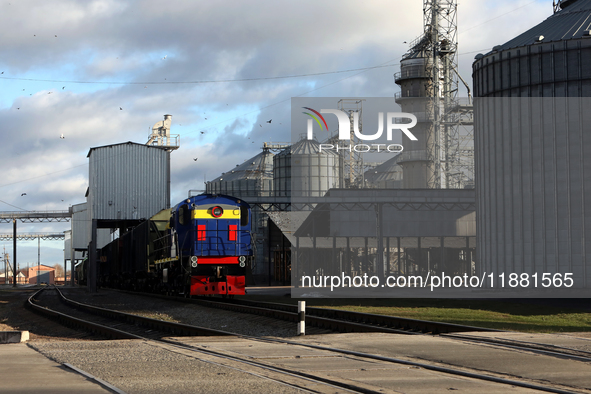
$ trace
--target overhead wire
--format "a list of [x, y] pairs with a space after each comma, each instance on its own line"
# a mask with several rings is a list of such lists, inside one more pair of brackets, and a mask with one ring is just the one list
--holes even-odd
[[510, 14], [520, 9], [528, 6], [532, 4], [537, 2], [537, 0], [535, 0], [530, 2], [519, 7], [513, 8], [512, 10], [485, 21], [477, 25], [475, 25], [466, 29], [464, 29], [457, 35], [460, 35], [468, 31], [500, 18], [503, 16]]
[[[332, 73], [350, 72], [356, 70], [362, 70], [357, 73], [319, 87], [299, 94], [292, 97], [300, 97], [313, 92], [332, 85], [361, 74], [370, 70], [386, 67], [396, 66], [398, 64], [386, 64], [396, 60], [395, 59], [391, 59], [377, 66], [355, 69], [346, 71], [319, 73], [317, 75], [334, 74]], [[210, 126], [207, 128], [190, 131], [183, 134], [192, 134], [203, 131], [207, 131], [213, 127], [233, 121], [237, 119], [263, 110], [285, 102], [291, 100], [291, 97], [266, 106], [258, 108], [241, 115], [225, 120], [221, 121]], [[57, 173], [68, 171], [72, 169], [89, 165], [85, 163], [49, 173], [44, 174], [10, 183], [1, 185], [0, 188], [13, 185], [24, 182], [56, 174]]]
[[[287, 79], [326, 75], [359, 71], [358, 73], [346, 77], [330, 83], [294, 96], [292, 97], [300, 97], [324, 88], [333, 85], [371, 70], [399, 65], [401, 63], [391, 64], [387, 64], [397, 59], [393, 59], [376, 66], [325, 72], [300, 74], [283, 76], [234, 79], [191, 81], [131, 82], [113, 81], [86, 81], [27, 78], [0, 76], [0, 79], [42, 82], [52, 82], [82, 84], [108, 84], [131, 85], [156, 85], [179, 84], [200, 84], [219, 83], [242, 82], [270, 80]], [[199, 129], [185, 134], [191, 134], [203, 131], [207, 131], [213, 127], [233, 121], [237, 119], [263, 110], [285, 102], [291, 100], [291, 97], [229, 119], [218, 122], [205, 129]], [[537, 2], [537, 0], [535, 0], [478, 24], [463, 30], [461, 34], [507, 15]], [[8, 184], [0, 185], [0, 187], [4, 187], [52, 175], [79, 167], [89, 165], [86, 163], [61, 170], [14, 182]], [[487, 49], [474, 51], [457, 54], [459, 56], [482, 51]], [[1, 202], [19, 209], [24, 210], [20, 208], [0, 200]]]
[[335, 74], [352, 72], [357, 71], [366, 71], [374, 69], [395, 66], [394, 64], [390, 65], [386, 65], [382, 65], [343, 70], [301, 74], [280, 76], [247, 78], [212, 80], [186, 81], [151, 81], [147, 82], [138, 81], [134, 82], [116, 81], [91, 81], [69, 80], [46, 79], [13, 77], [5, 76], [0, 76], [0, 79], [25, 81], [40, 82], [70, 83], [77, 84], [89, 84], [122, 85], [156, 85], [179, 84], [201, 84], [220, 83], [241, 82], [260, 81], [269, 80], [288, 79]]

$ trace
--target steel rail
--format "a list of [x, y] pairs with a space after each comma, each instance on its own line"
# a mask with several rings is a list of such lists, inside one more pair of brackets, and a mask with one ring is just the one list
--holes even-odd
[[555, 357], [559, 358], [585, 362], [591, 362], [591, 352], [548, 344], [542, 344], [531, 342], [511, 340], [512, 339], [470, 337], [454, 334], [445, 334], [442, 336], [455, 340], [479, 344], [489, 344], [498, 347], [507, 348]]
[[[306, 325], [342, 332], [380, 332], [412, 335], [428, 333], [437, 334], [475, 331], [480, 332], [501, 332], [501, 330], [448, 323], [422, 320], [366, 313], [314, 307], [306, 307]], [[205, 297], [195, 298], [172, 297], [166, 295], [118, 290], [122, 292], [130, 294], [171, 300], [239, 312], [262, 315], [283, 320], [296, 322], [300, 319], [296, 305], [232, 299], [225, 299], [213, 300]]]
[[[497, 383], [559, 394], [575, 394], [576, 392], [554, 387], [543, 386], [535, 383], [514, 380], [492, 375], [477, 373], [459, 369], [443, 367], [435, 365], [354, 351], [310, 344], [304, 344], [297, 342], [281, 339], [262, 338], [240, 335], [239, 337], [255, 341], [287, 344], [338, 353], [357, 357], [398, 364], [418, 367], [437, 372]], [[228, 359], [268, 370], [334, 386], [358, 393], [375, 393], [379, 392], [319, 377], [306, 373], [288, 370], [283, 368], [269, 365], [251, 360], [246, 360], [214, 351], [210, 349], [201, 349], [185, 344], [180, 344], [176, 341], [161, 339], [153, 341], [164, 343], [203, 354], [207, 354]], [[97, 323], [90, 323], [38, 305], [33, 302], [34, 298], [45, 289], [40, 289], [28, 299], [28, 304], [37, 310], [52, 317], [57, 317], [63, 321], [71, 321], [94, 330]], [[108, 333], [113, 333], [134, 339], [151, 340], [141, 336], [104, 326], [98, 326], [100, 330], [106, 329]], [[74, 305], [100, 313], [110, 310], [68, 300]], [[288, 385], [291, 384], [250, 372], [243, 371]], [[120, 314], [130, 315], [125, 313], [115, 311], [111, 311], [115, 317]], [[61, 297], [67, 300], [60, 291], [56, 288]], [[206, 329], [206, 330], [220, 333], [220, 331]], [[303, 388], [295, 385], [292, 387]]]
[[[306, 307], [306, 324], [320, 327], [330, 328], [333, 323], [336, 330], [342, 329], [346, 332], [382, 332], [406, 334], [415, 334], [428, 333], [435, 334], [477, 331], [478, 332], [501, 332], [501, 330], [448, 323], [422, 320], [366, 313], [315, 307]], [[223, 300], [217, 301], [201, 299], [191, 299], [192, 302], [207, 306], [211, 306], [243, 312], [262, 314], [264, 310], [268, 310], [268, 316], [282, 318], [292, 321], [298, 321], [298, 311], [296, 305], [243, 300]]]
[[349, 350], [309, 344], [304, 344], [287, 340], [267, 338], [253, 338], [253, 340], [268, 342], [288, 343], [294, 345], [307, 347], [318, 350], [330, 351], [343, 354], [375, 360], [418, 367], [438, 372], [498, 383], [558, 394], [577, 394], [577, 392], [525, 382], [503, 378], [496, 376], [478, 373], [452, 368], [443, 367], [435, 365], [383, 356]]
[[[380, 392], [316, 376], [302, 372], [289, 370], [279, 367], [271, 366], [251, 360], [243, 359], [237, 356], [226, 355], [205, 349], [200, 349], [193, 346], [166, 339], [152, 339], [114, 328], [87, 321], [41, 306], [34, 302], [34, 299], [46, 289], [42, 288], [32, 295], [27, 301], [27, 305], [43, 315], [57, 320], [64, 325], [75, 326], [91, 332], [105, 336], [111, 339], [137, 339], [162, 343], [194, 352], [234, 361], [271, 372], [289, 376], [339, 389], [343, 389], [351, 393], [366, 394], [379, 394]], [[74, 308], [82, 308], [90, 313], [94, 313], [118, 320], [122, 317], [126, 319], [137, 318], [137, 323], [144, 324], [148, 321], [155, 320], [155, 323], [165, 323], [166, 330], [177, 325], [177, 330], [187, 332], [191, 331], [203, 333], [208, 331], [209, 335], [222, 336], [238, 336], [224, 331], [207, 329], [176, 323], [165, 322], [93, 306], [67, 299], [58, 288], [53, 288], [60, 294], [60, 299]], [[203, 361], [240, 371], [309, 393], [318, 393], [308, 389], [303, 385], [281, 381], [280, 379], [262, 375], [254, 372], [218, 363], [208, 360]], [[253, 337], [243, 336], [248, 340]]]
[[66, 298], [58, 288], [55, 288], [63, 301], [69, 305], [78, 309], [97, 315], [121, 321], [132, 324], [170, 333], [185, 336], [235, 336], [235, 334], [229, 332], [184, 324], [165, 321], [136, 315], [94, 306], [82, 303]]
[[102, 335], [111, 339], [142, 339], [141, 337], [110, 327], [76, 318], [50, 309], [39, 305], [34, 302], [34, 299], [46, 289], [42, 288], [29, 297], [27, 301], [26, 306], [32, 309], [36, 312], [55, 320], [64, 325], [72, 327], [77, 327], [98, 335]]

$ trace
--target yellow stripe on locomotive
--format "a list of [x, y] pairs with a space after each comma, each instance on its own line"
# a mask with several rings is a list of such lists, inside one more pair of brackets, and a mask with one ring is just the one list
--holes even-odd
[[211, 206], [206, 208], [202, 206], [197, 207], [192, 210], [192, 219], [240, 219], [241, 217], [240, 209], [238, 209], [234, 206], [228, 205], [217, 205], [215, 206]]

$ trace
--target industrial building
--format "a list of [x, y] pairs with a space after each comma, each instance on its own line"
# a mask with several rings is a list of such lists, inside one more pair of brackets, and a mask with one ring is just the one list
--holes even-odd
[[[275, 145], [276, 152], [269, 170], [270, 159], [253, 171], [241, 170], [260, 161], [260, 154], [207, 183], [207, 192], [225, 192], [244, 199], [258, 208], [263, 222], [268, 218], [267, 226], [258, 227], [257, 238], [264, 240], [253, 271], [255, 278], [271, 283], [271, 279], [285, 284], [291, 262], [311, 261], [306, 255], [318, 253], [322, 262], [317, 269], [323, 272], [332, 272], [338, 267], [346, 272], [360, 272], [368, 270], [382, 274], [392, 272], [405, 275], [445, 269], [448, 260], [461, 260], [462, 272], [473, 272], [475, 239], [474, 190], [420, 190], [425, 189], [456, 189], [473, 188], [472, 110], [470, 101], [462, 101], [458, 96], [457, 51], [457, 18], [455, 1], [424, 0], [424, 33], [411, 44], [401, 63], [401, 72], [395, 75], [395, 80], [402, 88], [395, 98], [403, 111], [415, 114], [419, 123], [412, 129], [419, 141], [411, 141], [404, 136], [404, 153], [389, 156], [383, 163], [367, 163], [360, 152], [343, 150], [336, 152], [319, 149], [320, 141], [300, 138], [292, 123], [292, 145]], [[336, 103], [340, 111], [347, 113], [353, 125], [356, 115], [361, 129], [363, 121], [363, 100], [341, 99]], [[374, 209], [384, 209], [383, 222], [397, 222], [401, 226], [378, 234]], [[360, 143], [351, 125], [351, 146]], [[361, 200], [366, 206], [341, 210], [346, 206], [354, 205]], [[270, 144], [263, 145], [263, 157], [269, 157]], [[334, 135], [321, 143], [335, 143], [339, 138]], [[366, 190], [382, 189], [368, 196]], [[355, 233], [343, 233], [344, 229], [356, 229]], [[458, 199], [458, 192], [462, 193], [467, 200]], [[267, 186], [272, 178], [272, 191]], [[320, 223], [326, 223], [330, 228], [323, 228]], [[454, 237], [460, 237], [459, 241], [450, 241]], [[338, 254], [339, 264], [333, 262]]]
[[[91, 148], [88, 153], [89, 165], [89, 185], [86, 195], [87, 201], [71, 207], [72, 227], [66, 241], [65, 259], [70, 259], [72, 273], [76, 261], [82, 258], [85, 251], [101, 248], [109, 242], [115, 232], [121, 234], [162, 210], [170, 208], [170, 153], [179, 148], [177, 135], [170, 135], [171, 115], [164, 115], [164, 120], [157, 122], [154, 126], [146, 144], [127, 142]], [[96, 255], [90, 252], [87, 256], [91, 266], [96, 266]], [[88, 282], [91, 292], [96, 284], [96, 278], [89, 278]], [[88, 271], [91, 276], [96, 271], [91, 268]]]
[[[289, 144], [264, 144], [260, 153], [206, 183], [206, 193], [230, 195], [245, 200], [253, 207], [256, 258], [251, 268], [256, 284], [289, 283], [305, 271], [314, 270], [316, 274], [363, 273], [430, 276], [439, 273], [478, 275], [485, 273], [573, 273], [576, 289], [590, 286], [591, 270], [587, 266], [591, 259], [591, 161], [585, 153], [591, 148], [591, 138], [583, 129], [590, 121], [591, 72], [586, 65], [591, 64], [591, 0], [566, 0], [556, 3], [555, 13], [542, 23], [488, 53], [477, 55], [473, 65], [474, 104], [468, 84], [457, 72], [457, 5], [455, 0], [424, 0], [424, 31], [411, 45], [393, 79], [402, 90], [394, 96], [402, 111], [416, 115], [415, 142], [403, 136], [404, 152], [379, 163], [367, 163], [359, 151], [319, 151], [320, 143], [339, 141], [335, 134], [324, 141], [296, 138]], [[165, 119], [155, 125], [147, 145], [128, 143], [92, 148], [89, 154], [90, 167], [88, 201], [75, 208], [80, 220], [97, 221], [96, 227], [123, 229], [170, 206], [170, 152], [179, 146], [170, 133], [170, 114]], [[337, 106], [353, 120], [356, 114], [362, 119], [362, 100], [342, 99]], [[101, 242], [92, 228], [86, 237]], [[458, 92], [463, 84], [468, 96], [462, 99]], [[351, 131], [351, 144], [359, 142]]]
[[482, 270], [490, 272], [514, 272], [520, 274], [573, 273], [575, 288], [588, 288], [591, 284], [591, 161], [591, 136], [588, 129], [591, 117], [591, 0], [570, 0], [557, 2], [554, 14], [541, 23], [485, 54], [478, 54], [473, 64], [473, 81], [475, 97], [475, 124], [478, 258]]

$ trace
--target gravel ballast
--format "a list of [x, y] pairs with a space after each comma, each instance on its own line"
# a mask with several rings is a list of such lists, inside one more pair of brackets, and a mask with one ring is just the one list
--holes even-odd
[[302, 392], [276, 382], [243, 372], [201, 361], [194, 357], [174, 353], [140, 340], [121, 340], [119, 341], [95, 341], [37, 342], [28, 345], [55, 361], [61, 363], [68, 363], [106, 381], [129, 394], [194, 393], [278, 393], [288, 394]]

